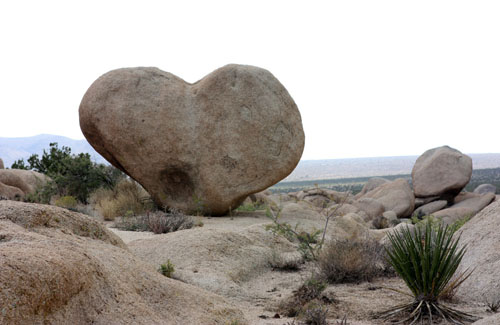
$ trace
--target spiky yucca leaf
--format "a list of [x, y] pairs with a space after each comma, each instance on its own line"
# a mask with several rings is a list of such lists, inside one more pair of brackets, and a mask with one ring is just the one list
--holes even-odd
[[455, 324], [461, 324], [465, 321], [475, 321], [475, 317], [440, 304], [439, 299], [446, 293], [455, 289], [469, 277], [471, 272], [461, 273], [454, 281], [450, 282], [458, 267], [466, 251], [465, 246], [459, 249], [458, 244], [460, 237], [453, 238], [454, 231], [447, 226], [439, 225], [435, 231], [431, 224], [427, 223], [424, 227], [416, 227], [413, 231], [406, 227], [399, 232], [387, 234], [392, 247], [387, 250], [388, 261], [403, 279], [414, 297], [414, 301], [410, 304], [398, 306], [381, 314], [385, 318], [390, 318], [402, 313], [408, 314], [401, 322], [410, 321], [414, 323], [427, 316], [431, 324], [433, 316], [441, 317]]

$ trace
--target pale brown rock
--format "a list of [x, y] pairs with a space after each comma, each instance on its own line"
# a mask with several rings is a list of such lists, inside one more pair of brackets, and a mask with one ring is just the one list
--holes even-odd
[[496, 193], [497, 188], [496, 187], [495, 185], [489, 184], [481, 184], [475, 188], [473, 192], [475, 193], [482, 194], [490, 192], [491, 193]]
[[461, 192], [455, 197], [453, 203], [456, 204], [465, 200], [469, 200], [468, 199], [480, 197], [480, 194], [471, 192]]
[[447, 206], [448, 202], [445, 200], [437, 200], [439, 201], [434, 201], [421, 206], [414, 211], [413, 215], [422, 216], [428, 216], [438, 211], [443, 209]]
[[300, 114], [293, 100], [285, 89], [273, 75], [266, 70], [250, 66], [228, 65], [213, 72], [194, 84], [190, 84], [171, 74], [155, 68], [130, 68], [114, 70], [103, 75], [93, 83], [83, 98], [79, 110], [81, 130], [92, 146], [109, 161], [139, 182], [152, 196], [158, 204], [170, 206], [189, 212], [200, 210], [205, 213], [218, 215], [227, 212], [230, 207], [237, 207], [248, 195], [265, 189], [287, 176], [295, 167], [300, 159], [304, 145], [304, 136]]
[[446, 146], [428, 150], [421, 155], [417, 160], [412, 170], [412, 181], [414, 192], [416, 197], [422, 197], [439, 196], [449, 202], [464, 188], [469, 181], [472, 173], [472, 159], [468, 156], [455, 149]]
[[400, 178], [388, 183], [386, 183], [377, 187], [373, 190], [366, 193], [363, 197], [375, 199], [381, 203], [387, 211], [390, 210], [394, 211], [399, 217], [405, 217], [410, 216], [414, 209], [414, 201], [415, 199], [412, 191], [408, 183], [405, 179]]
[[459, 298], [469, 301], [480, 301], [491, 300], [494, 298], [498, 299], [498, 294], [500, 291], [500, 258], [500, 234], [498, 228], [500, 217], [500, 202], [494, 202], [477, 214], [473, 219], [469, 221], [460, 229], [461, 235], [460, 243], [467, 246], [467, 251], [462, 260], [457, 270], [457, 274], [469, 270], [474, 270], [470, 277], [459, 287], [457, 294]]
[[0, 169], [4, 169], [5, 167], [4, 168], [4, 163], [2, 159], [0, 157]]
[[356, 198], [360, 198], [361, 197], [368, 192], [369, 192], [381, 185], [388, 183], [390, 181], [384, 178], [378, 177], [373, 177], [368, 180], [365, 184], [362, 189], [356, 196]]
[[466, 217], [472, 218], [473, 216], [491, 203], [495, 198], [495, 194], [491, 193], [487, 193], [478, 197], [474, 197], [461, 201], [446, 209], [441, 210], [434, 213], [433, 215], [443, 220], [447, 224], [452, 224], [457, 221]]
[[5, 183], [0, 182], [0, 197], [2, 197], [11, 200], [19, 200], [23, 198], [24, 194], [19, 188], [7, 185], [3, 184]]
[[131, 253], [120, 239], [90, 217], [61, 208], [10, 201], [0, 201], [0, 324], [196, 324], [228, 324], [235, 319], [246, 323], [242, 313], [221, 297], [198, 288], [165, 277], [156, 271], [157, 266], [140, 259]]
[[372, 219], [381, 215], [384, 213], [385, 209], [384, 205], [375, 199], [371, 198], [363, 197], [358, 200], [353, 202], [352, 205], [353, 205], [364, 211], [367, 215], [369, 219], [364, 221], [372, 220]]
[[29, 170], [13, 169], [2, 169], [0, 172], [0, 181], [6, 185], [12, 186], [20, 189], [25, 195], [30, 193], [34, 193], [38, 186], [42, 186], [48, 182], [50, 178], [43, 174], [33, 171]]

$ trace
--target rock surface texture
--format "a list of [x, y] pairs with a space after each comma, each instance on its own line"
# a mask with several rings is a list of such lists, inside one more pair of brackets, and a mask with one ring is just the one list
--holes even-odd
[[0, 324], [191, 324], [228, 324], [235, 318], [246, 324], [242, 312], [219, 296], [166, 277], [157, 272], [155, 266], [134, 256], [120, 239], [99, 223], [87, 216], [51, 206], [1, 200], [0, 208]]
[[399, 178], [391, 182], [385, 183], [366, 193], [362, 198], [371, 198], [376, 200], [382, 204], [386, 211], [394, 211], [401, 218], [410, 216], [414, 209], [415, 199], [407, 180]]
[[300, 114], [297, 107], [288, 92], [270, 72], [256, 67], [237, 65], [227, 65], [213, 72], [194, 84], [190, 84], [171, 74], [155, 68], [129, 68], [114, 70], [105, 74], [94, 82], [83, 97], [79, 110], [81, 128], [89, 143], [112, 164], [128, 174], [144, 186], [158, 204], [177, 208], [189, 213], [200, 212], [217, 215], [236, 207], [250, 194], [258, 192], [276, 183], [288, 175], [299, 162], [304, 146], [304, 136]]
[[499, 298], [498, 294], [500, 291], [500, 258], [500, 233], [498, 230], [498, 223], [500, 219], [500, 202], [494, 202], [479, 213], [461, 228], [461, 245], [467, 245], [467, 251], [462, 260], [457, 270], [457, 275], [466, 270], [474, 270], [470, 277], [458, 288], [457, 294], [459, 298], [471, 301], [491, 301]]
[[4, 169], [5, 167], [4, 168], [4, 163], [2, 159], [0, 157], [0, 169]]
[[411, 173], [414, 192], [416, 197], [423, 197], [438, 196], [449, 201], [461, 191], [470, 180], [472, 173], [472, 159], [466, 155], [457, 150], [446, 146], [428, 150], [418, 158], [413, 168]]

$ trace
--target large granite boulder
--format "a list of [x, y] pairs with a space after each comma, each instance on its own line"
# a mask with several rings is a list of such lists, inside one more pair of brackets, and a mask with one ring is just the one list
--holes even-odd
[[461, 235], [461, 245], [467, 245], [467, 250], [457, 270], [457, 274], [469, 270], [474, 270], [470, 277], [458, 288], [457, 294], [459, 298], [469, 301], [481, 301], [498, 299], [500, 290], [500, 253], [500, 233], [498, 229], [500, 217], [500, 202], [494, 202], [480, 212], [460, 229]]
[[287, 176], [299, 162], [304, 146], [304, 135], [300, 114], [296, 105], [284, 86], [267, 70], [251, 66], [227, 65], [213, 72], [194, 84], [190, 84], [170, 73], [154, 68], [127, 68], [114, 70], [103, 75], [94, 82], [83, 97], [79, 110], [81, 128], [88, 141], [104, 158], [136, 180], [150, 193], [157, 204], [176, 208], [188, 213], [197, 212], [218, 215], [238, 206], [250, 194], [258, 192], [276, 183]]
[[387, 183], [383, 184], [368, 192], [362, 198], [371, 198], [376, 200], [382, 204], [386, 211], [394, 211], [398, 217], [402, 218], [410, 216], [414, 209], [415, 198], [407, 180], [401, 178]]
[[373, 190], [379, 186], [387, 183], [391, 181], [381, 177], [373, 177], [368, 180], [365, 184], [362, 189], [356, 196], [356, 198], [360, 198], [361, 197], [365, 194]]
[[417, 160], [412, 170], [412, 181], [414, 192], [416, 197], [425, 197], [438, 196], [450, 202], [466, 185], [470, 180], [472, 172], [472, 159], [468, 156], [455, 149], [446, 146], [428, 150], [421, 155]]

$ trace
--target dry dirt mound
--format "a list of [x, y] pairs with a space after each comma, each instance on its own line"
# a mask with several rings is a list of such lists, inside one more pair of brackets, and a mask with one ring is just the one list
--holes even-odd
[[225, 324], [237, 319], [244, 324], [243, 314], [219, 296], [160, 275], [153, 266], [137, 258], [127, 250], [121, 240], [98, 223], [83, 215], [55, 207], [0, 200], [0, 323], [5, 324], [172, 324]]

